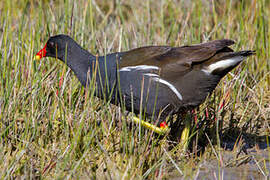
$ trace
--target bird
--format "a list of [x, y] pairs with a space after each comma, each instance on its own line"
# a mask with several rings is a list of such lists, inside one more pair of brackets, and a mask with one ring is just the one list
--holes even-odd
[[[163, 124], [167, 117], [171, 117], [195, 108], [202, 104], [205, 100], [213, 91], [224, 76], [238, 65], [249, 56], [256, 53], [251, 50], [235, 51], [229, 47], [235, 43], [233, 40], [227, 39], [215, 40], [203, 43], [178, 47], [164, 46], [146, 46], [133, 49], [127, 51], [111, 53], [104, 56], [95, 56], [82, 47], [74, 40], [69, 36], [64, 34], [61, 34], [50, 37], [44, 47], [36, 54], [35, 59], [38, 60], [45, 57], [52, 57], [60, 60], [68, 66], [74, 73], [82, 85], [86, 87], [90, 85], [94, 77], [95, 80], [95, 95], [100, 98], [117, 105], [122, 104], [126, 111], [137, 114], [142, 113], [148, 118], [152, 118], [157, 126], [153, 129]], [[145, 126], [151, 127], [153, 123], [139, 121]]]

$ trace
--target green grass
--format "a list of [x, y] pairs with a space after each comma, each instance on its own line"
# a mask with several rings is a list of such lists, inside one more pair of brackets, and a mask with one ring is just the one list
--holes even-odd
[[[153, 0], [145, 1], [106, 1], [102, 2], [95, 0], [64, 1], [2, 0], [0, 4], [0, 147], [0, 179], [17, 177], [50, 179], [61, 178], [83, 178], [142, 179], [165, 178], [181, 176], [194, 179], [206, 161], [216, 161], [219, 168], [217, 178], [222, 179], [222, 168], [226, 167], [226, 163], [238, 169], [239, 159], [236, 151], [240, 148], [243, 137], [252, 137], [251, 141], [255, 144], [260, 141], [268, 142], [270, 113], [270, 62], [269, 58], [270, 22], [270, 3], [266, 0], [235, 1], [231, 0], [209, 1], [179, 1], [167, 0], [157, 1]], [[42, 48], [49, 37], [60, 33], [69, 34], [84, 47], [96, 55], [103, 55], [107, 53], [126, 50], [144, 45], [166, 45], [177, 46], [225, 38], [233, 39], [237, 43], [232, 47], [236, 50], [251, 49], [256, 51], [256, 56], [249, 58], [221, 81], [213, 94], [196, 112], [198, 122], [209, 122], [209, 126], [204, 125], [194, 136], [193, 152], [183, 153], [178, 146], [172, 148], [166, 138], [160, 140], [150, 132], [135, 125], [131, 125], [131, 116], [122, 121], [120, 109], [93, 96], [93, 91], [82, 87], [74, 75], [63, 63], [51, 58], [33, 61], [34, 54]], [[269, 177], [269, 150], [267, 158], [246, 155], [255, 159], [258, 174]], [[239, 143], [230, 154], [234, 157], [226, 162], [223, 157], [227, 157], [219, 142], [225, 139], [239, 139]], [[197, 156], [196, 151], [196, 137], [202, 137], [208, 144], [204, 152]], [[224, 107], [219, 111], [219, 102], [225, 102]], [[63, 76], [63, 85], [59, 87], [60, 76]], [[208, 119], [204, 112], [210, 113]], [[58, 89], [59, 96], [55, 95]]]

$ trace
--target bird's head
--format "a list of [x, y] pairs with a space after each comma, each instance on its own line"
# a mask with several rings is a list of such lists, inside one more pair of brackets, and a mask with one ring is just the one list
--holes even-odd
[[52, 57], [65, 61], [65, 56], [66, 58], [67, 53], [72, 45], [74, 40], [70, 37], [66, 35], [64, 35], [60, 34], [62, 35], [57, 35], [49, 38], [49, 39], [43, 48], [36, 54], [35, 59], [35, 60], [39, 60], [44, 57]]

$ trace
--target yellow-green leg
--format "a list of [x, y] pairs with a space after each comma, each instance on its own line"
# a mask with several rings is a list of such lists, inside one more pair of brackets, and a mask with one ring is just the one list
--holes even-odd
[[[162, 135], [166, 134], [169, 130], [169, 128], [168, 126], [164, 127], [158, 127], [148, 122], [144, 121], [139, 118], [134, 116], [133, 119], [134, 122], [138, 124], [140, 124], [144, 127], [153, 131], [158, 134]], [[186, 116], [185, 119], [185, 126], [181, 134], [181, 143], [183, 147], [184, 151], [186, 151], [188, 147], [191, 124], [190, 121], [191, 120], [189, 116]]]
[[189, 143], [190, 129], [191, 128], [190, 119], [191, 118], [187, 117], [185, 119], [185, 126], [183, 130], [181, 136], [181, 140], [180, 138], [181, 142], [182, 146], [183, 146], [183, 150], [186, 151], [188, 147]]
[[153, 131], [156, 133], [161, 134], [159, 135], [163, 135], [166, 134], [169, 130], [168, 126], [164, 127], [158, 127], [152, 124], [142, 120], [137, 117], [133, 117], [133, 121], [138, 124], [140, 124], [144, 127]]

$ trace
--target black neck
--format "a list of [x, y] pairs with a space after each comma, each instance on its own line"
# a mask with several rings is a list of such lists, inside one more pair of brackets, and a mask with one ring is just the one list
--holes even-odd
[[[93, 56], [93, 55], [76, 44], [74, 48], [74, 45], [71, 52], [68, 48], [66, 55], [66, 60], [61, 58], [62, 61], [66, 62], [67, 66], [71, 68], [71, 69], [75, 74], [83, 86], [85, 87], [89, 85], [95, 86], [95, 94], [99, 97], [105, 98], [104, 96], [108, 97], [108, 96], [115, 84], [116, 80], [116, 63], [115, 58], [116, 54], [112, 54], [105, 56], [99, 57]], [[95, 82], [95, 84], [91, 83]]]
[[64, 58], [60, 58], [63, 62], [67, 64], [67, 66], [71, 68], [71, 69], [75, 74], [84, 87], [87, 83], [87, 72], [90, 71], [91, 71], [91, 64], [93, 64], [95, 60], [95, 57], [91, 54], [85, 50], [79, 47], [73, 46], [72, 51], [68, 49], [66, 55], [65, 54]]

